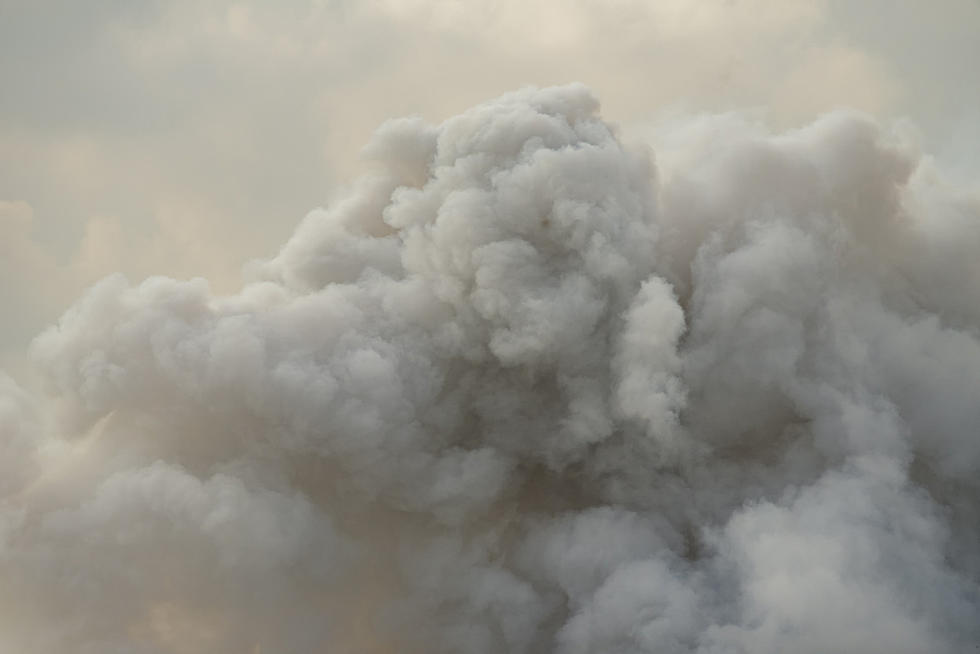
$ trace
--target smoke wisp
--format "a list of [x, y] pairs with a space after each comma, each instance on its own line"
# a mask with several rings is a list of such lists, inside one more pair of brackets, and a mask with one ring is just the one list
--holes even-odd
[[868, 117], [839, 111], [791, 133], [772, 134], [735, 116], [700, 117], [674, 127], [663, 153], [621, 143], [587, 88], [573, 85], [508, 94], [434, 126], [413, 118], [386, 122], [365, 150], [376, 167], [330, 207], [310, 213], [275, 258], [252, 266], [240, 293], [219, 297], [201, 280], [107, 278], [89, 291], [31, 346], [52, 396], [34, 399], [6, 377], [0, 381], [0, 652], [332, 652], [820, 654], [961, 654], [980, 638], [980, 192], [946, 183], [930, 159]]

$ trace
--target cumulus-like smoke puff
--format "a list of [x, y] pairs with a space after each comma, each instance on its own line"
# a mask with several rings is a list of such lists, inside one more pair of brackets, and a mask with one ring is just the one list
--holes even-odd
[[54, 397], [40, 405], [5, 378], [0, 387], [0, 652], [331, 652], [824, 654], [958, 654], [980, 640], [980, 198], [945, 183], [931, 165], [867, 118], [839, 112], [798, 131], [773, 136], [730, 116], [697, 119], [675, 129], [659, 169], [648, 150], [623, 146], [584, 87], [571, 86], [509, 94], [435, 126], [406, 119], [384, 124], [367, 150], [377, 167], [331, 208], [312, 212], [276, 257], [253, 268], [252, 281], [234, 296], [214, 296], [203, 280], [150, 279], [135, 287], [115, 276], [95, 286], [32, 346]]

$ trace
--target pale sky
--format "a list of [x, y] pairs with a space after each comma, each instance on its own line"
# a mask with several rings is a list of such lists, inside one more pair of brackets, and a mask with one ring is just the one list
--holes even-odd
[[838, 106], [853, 107], [885, 120], [908, 119], [917, 129], [925, 150], [943, 155], [949, 167], [968, 166], [980, 143], [980, 89], [974, 68], [980, 57], [980, 3], [973, 0], [847, 2], [839, 0], [630, 0], [457, 2], [433, 0], [270, 2], [164, 2], [4, 0], [0, 4], [0, 252], [0, 298], [7, 310], [0, 332], [0, 363], [22, 377], [26, 344], [92, 282], [117, 270], [136, 280], [152, 274], [207, 277], [218, 290], [236, 289], [241, 265], [251, 258], [271, 256], [304, 214], [322, 205], [359, 170], [358, 152], [383, 120], [413, 113], [437, 121], [514, 87], [581, 81], [591, 87], [603, 103], [603, 115], [630, 135], [674, 112], [749, 111], [778, 127], [797, 125]]

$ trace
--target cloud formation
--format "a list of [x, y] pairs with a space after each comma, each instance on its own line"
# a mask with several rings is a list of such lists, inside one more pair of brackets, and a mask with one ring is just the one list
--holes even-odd
[[908, 115], [920, 126], [931, 151], [975, 176], [980, 96], [970, 64], [980, 57], [973, 26], [980, 23], [980, 6], [971, 0], [941, 0], [940, 5], [869, 0], [859, 4], [834, 0], [756, 0], [692, 2], [673, 0], [498, 1], [486, 6], [442, 0], [392, 0], [361, 2], [219, 0], [125, 3], [95, 0], [80, 6], [47, 0], [5, 2], [0, 33], [0, 201], [30, 207], [29, 231], [10, 230], [0, 217], [3, 240], [41, 255], [36, 265], [17, 273], [12, 288], [31, 278], [32, 293], [10, 306], [18, 325], [0, 325], [0, 365], [23, 379], [27, 365], [23, 355], [30, 336], [54, 321], [69, 300], [99, 278], [117, 271], [137, 280], [151, 274], [206, 277], [222, 294], [236, 289], [241, 261], [271, 255], [270, 247], [287, 239], [297, 217], [327, 201], [338, 186], [362, 172], [356, 154], [378, 124], [393, 116], [417, 114], [437, 123], [484, 99], [525, 84], [552, 85], [580, 79], [602, 96], [606, 114], [630, 132], [671, 108], [683, 114], [756, 108], [777, 128], [800, 125], [837, 106], [850, 106], [887, 120]]
[[773, 134], [730, 115], [699, 117], [673, 128], [670, 150], [659, 165], [645, 146], [624, 144], [598, 114], [598, 101], [584, 86], [515, 91], [433, 126], [417, 118], [387, 121], [365, 149], [374, 167], [331, 207], [310, 213], [276, 256], [249, 269], [250, 281], [234, 294], [213, 293], [206, 281], [155, 277], [134, 285], [118, 274], [98, 283], [31, 345], [52, 397], [37, 401], [6, 377], [0, 383], [0, 630], [4, 650], [39, 652], [519, 652], [876, 653], [962, 652], [980, 639], [980, 507], [977, 384], [980, 374], [980, 269], [968, 253], [980, 250], [980, 196], [950, 183], [904, 139], [858, 113], [834, 112], [801, 129]]

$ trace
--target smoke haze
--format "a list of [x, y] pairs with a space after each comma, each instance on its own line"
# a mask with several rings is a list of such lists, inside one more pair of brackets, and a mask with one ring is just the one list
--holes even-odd
[[619, 124], [625, 141], [653, 141], [663, 168], [671, 130], [649, 135], [667, 113], [685, 121], [696, 115], [739, 111], [776, 132], [801, 126], [838, 107], [853, 107], [890, 126], [895, 119], [911, 119], [918, 130], [915, 140], [961, 183], [975, 183], [978, 170], [980, 95], [973, 63], [980, 60], [980, 5], [975, 1], [811, 0], [496, 0], [490, 4], [449, 0], [208, 0], [139, 1], [0, 0], [0, 329], [0, 367], [33, 388], [33, 367], [25, 355], [31, 340], [92, 284], [117, 271], [136, 281], [152, 275], [205, 278], [221, 294], [237, 291], [242, 261], [271, 256], [310, 208], [334, 204], [339, 188], [364, 172], [357, 154], [378, 125], [392, 117], [418, 115], [435, 124], [485, 100], [529, 84], [546, 86], [581, 80], [603, 100], [603, 116]]
[[671, 122], [662, 153], [622, 137], [600, 117], [598, 100], [582, 84], [512, 92], [433, 125], [416, 118], [386, 121], [365, 148], [371, 168], [326, 208], [310, 212], [274, 258], [251, 264], [240, 290], [219, 294], [202, 279], [108, 277], [91, 288], [30, 346], [47, 395], [30, 394], [6, 375], [0, 379], [0, 646], [2, 652], [454, 652], [465, 653], [962, 653], [980, 643], [980, 258], [980, 193], [949, 179], [906, 133], [853, 111], [830, 112], [802, 128], [775, 132], [736, 114], [695, 115]]

